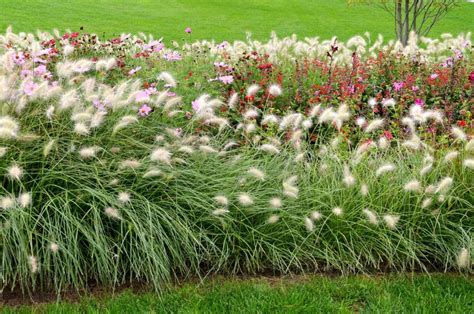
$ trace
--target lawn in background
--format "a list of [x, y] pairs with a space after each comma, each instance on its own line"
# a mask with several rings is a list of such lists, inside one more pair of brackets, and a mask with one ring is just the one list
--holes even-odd
[[[64, 0], [60, 1], [40, 0], [0, 0], [0, 30], [5, 30], [8, 25], [12, 25], [17, 32], [31, 32], [37, 29], [50, 30], [57, 28], [63, 31], [69, 28], [77, 32], [82, 25], [85, 31], [112, 37], [124, 32], [136, 33], [141, 32], [149, 33], [167, 40], [179, 40], [185, 37], [184, 28], [189, 26], [193, 29], [191, 39], [214, 39], [218, 41], [244, 39], [246, 30], [252, 32], [254, 38], [266, 41], [273, 29], [280, 36], [286, 36], [295, 33], [300, 37], [311, 36], [319, 36], [326, 39], [336, 35], [343, 40], [355, 35], [369, 31], [373, 34], [380, 33], [387, 37], [393, 38], [393, 18], [383, 10], [362, 5], [349, 7], [346, 0], [183, 0], [179, 1], [173, 0], [166, 1], [160, 0]], [[474, 31], [474, 4], [463, 1], [460, 7], [454, 9], [432, 31], [431, 36], [437, 36], [445, 32], [455, 33]]]
[[329, 278], [324, 276], [298, 277], [291, 279], [272, 278], [243, 280], [230, 279], [218, 279], [210, 280], [203, 284], [188, 283], [181, 287], [171, 289], [158, 297], [153, 293], [142, 293], [137, 295], [129, 291], [122, 292], [114, 296], [102, 296], [94, 298], [84, 298], [78, 303], [47, 304], [17, 308], [5, 308], [4, 313], [16, 311], [23, 313], [37, 312], [62, 313], [90, 312], [99, 313], [107, 312], [114, 313], [255, 313], [323, 313], [336, 312], [340, 313], [363, 312], [372, 312], [385, 313], [396, 312], [413, 313], [417, 312], [432, 313], [474, 313], [474, 300], [472, 296], [474, 285], [472, 278], [453, 274], [431, 276], [423, 275], [389, 275], [381, 277], [370, 277], [358, 276]]

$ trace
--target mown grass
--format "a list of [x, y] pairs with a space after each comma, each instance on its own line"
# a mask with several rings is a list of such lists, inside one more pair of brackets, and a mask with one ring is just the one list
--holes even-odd
[[[50, 30], [57, 28], [63, 31], [68, 28], [77, 32], [82, 25], [86, 31], [111, 37], [124, 32], [140, 32], [151, 33], [158, 37], [162, 36], [167, 40], [178, 40], [185, 37], [184, 29], [188, 26], [193, 28], [192, 39], [209, 39], [224, 40], [245, 39], [245, 31], [251, 31], [255, 39], [266, 40], [271, 31], [276, 31], [279, 36], [286, 36], [294, 33], [302, 37], [306, 36], [328, 38], [335, 35], [344, 40], [356, 35], [369, 31], [374, 34], [380, 33], [390, 38], [394, 37], [392, 17], [387, 13], [377, 8], [362, 6], [349, 7], [346, 0], [291, 0], [259, 0], [255, 1], [243, 0], [230, 1], [212, 0], [181, 0], [165, 1], [143, 0], [134, 1], [126, 0], [117, 1], [77, 0], [70, 1], [26, 0], [22, 1], [0, 0], [0, 30], [12, 24], [16, 31]], [[473, 30], [474, 4], [461, 1], [461, 6], [455, 9], [433, 29], [431, 36], [437, 36], [444, 32], [459, 33]]]
[[129, 290], [115, 295], [105, 295], [83, 298], [77, 303], [65, 302], [28, 306], [24, 306], [17, 308], [7, 307], [3, 309], [4, 313], [47, 313], [135, 313], [139, 312], [164, 313], [331, 313], [371, 312], [386, 313], [413, 313], [417, 312], [432, 313], [472, 313], [474, 309], [474, 301], [470, 294], [474, 288], [473, 278], [457, 275], [437, 274], [432, 276], [424, 275], [389, 275], [381, 277], [354, 276], [350, 277], [323, 277], [270, 278], [262, 278], [242, 280], [230, 279], [222, 279], [211, 280], [201, 284], [191, 283], [168, 290], [159, 296], [153, 293], [136, 294]]

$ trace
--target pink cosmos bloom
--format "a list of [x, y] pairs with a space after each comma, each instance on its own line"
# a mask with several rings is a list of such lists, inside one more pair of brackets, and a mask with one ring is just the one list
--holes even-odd
[[21, 52], [19, 52], [19, 53], [13, 56], [12, 58], [15, 64], [19, 65], [23, 65], [25, 62], [25, 57], [23, 53]]
[[424, 104], [424, 101], [422, 99], [418, 98], [416, 99], [415, 100], [415, 105], [421, 106], [421, 108]]
[[188, 26], [185, 30], [186, 33], [190, 34], [192, 31], [193, 30], [189, 27]]
[[193, 101], [192, 102], [192, 107], [194, 111], [198, 111], [200, 109], [201, 105], [199, 100], [197, 99]]
[[39, 85], [31, 81], [29, 81], [25, 83], [24, 88], [24, 93], [29, 96], [31, 96], [37, 87]]
[[34, 73], [31, 71], [26, 69], [22, 69], [24, 70], [21, 70], [20, 75], [23, 78], [25, 78], [32, 75]]
[[430, 75], [430, 79], [434, 80], [438, 78], [439, 75], [435, 73]]
[[234, 80], [232, 75], [226, 75], [228, 76], [223, 76], [219, 77], [219, 79], [222, 83], [227, 84], [231, 84], [233, 81]]
[[167, 96], [170, 97], [175, 97], [177, 94], [174, 92], [167, 92]]
[[415, 86], [412, 86], [412, 91], [415, 92], [419, 91], [419, 87], [417, 85], [413, 85]]
[[40, 76], [41, 76], [47, 72], [47, 69], [45, 65], [40, 65], [38, 66], [34, 69], [34, 71], [35, 75]]
[[393, 86], [395, 90], [396, 91], [398, 92], [399, 91], [403, 88], [404, 84], [404, 83], [400, 81], [401, 82], [394, 82]]
[[136, 102], [141, 102], [148, 101], [149, 99], [149, 93], [148, 95], [147, 91], [141, 91], [137, 93], [135, 97]]
[[178, 52], [174, 51], [170, 52], [172, 53], [165, 53], [163, 57], [168, 61], [178, 61], [182, 59], [181, 55]]
[[140, 116], [145, 117], [149, 115], [152, 110], [153, 109], [146, 104], [144, 104], [139, 108], [139, 112]]

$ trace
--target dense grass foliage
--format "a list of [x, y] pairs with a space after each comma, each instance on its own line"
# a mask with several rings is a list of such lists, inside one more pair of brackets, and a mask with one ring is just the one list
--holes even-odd
[[472, 107], [474, 76], [469, 36], [445, 36], [444, 40], [413, 39], [408, 47], [357, 37], [345, 43], [273, 38], [267, 43], [250, 42], [222, 43], [199, 42], [169, 48], [153, 38], [124, 36], [106, 42], [91, 34], [59, 34], [17, 35], [10, 32], [0, 37], [2, 52], [0, 59], [0, 173], [3, 179], [0, 200], [1, 276], [3, 288], [46, 289], [84, 288], [90, 281], [112, 286], [140, 279], [160, 289], [163, 283], [193, 275], [307, 271], [366, 272], [385, 270], [397, 271], [438, 269], [470, 272], [474, 205], [474, 149]]
[[411, 313], [421, 312], [436, 313], [471, 313], [473, 308], [472, 298], [469, 297], [474, 286], [472, 279], [456, 275], [434, 275], [430, 277], [422, 275], [407, 276], [392, 275], [384, 277], [364, 277], [360, 276], [347, 278], [301, 277], [281, 279], [272, 278], [247, 280], [217, 279], [201, 284], [188, 283], [182, 286], [168, 290], [158, 297], [152, 293], [143, 293], [137, 294], [127, 291], [111, 296], [101, 294], [94, 297], [85, 297], [78, 303], [61, 302], [57, 304], [38, 305], [4, 309], [4, 313], [65, 313], [93, 313], [97, 312], [120, 313], [152, 312], [165, 313], [256, 313], [323, 312], [352, 313], [356, 312]]
[[[0, 29], [4, 30], [8, 25], [12, 25], [16, 31], [27, 31], [32, 32], [38, 29], [49, 31], [53, 29], [79, 31], [79, 27], [84, 27], [85, 31], [92, 32], [111, 38], [123, 32], [143, 32], [152, 34], [159, 38], [163, 36], [166, 41], [177, 40], [190, 37], [183, 32], [187, 26], [192, 27], [192, 39], [241, 40], [245, 38], [245, 32], [250, 31], [256, 39], [265, 40], [273, 30], [280, 36], [288, 36], [295, 33], [302, 38], [318, 36], [325, 39], [331, 38], [335, 35], [344, 40], [367, 31], [376, 34], [380, 33], [389, 38], [394, 38], [393, 18], [383, 10], [372, 7], [347, 5], [347, 0], [292, 0], [291, 4], [286, 0], [236, 0], [232, 1], [206, 0], [155, 1], [151, 0], [127, 1], [102, 1], [82, 0], [64, 1], [30, 0], [18, 1], [0, 0]], [[453, 9], [440, 23], [435, 26], [430, 35], [436, 37], [445, 32], [456, 33], [474, 31], [474, 4], [461, 1], [460, 7]]]

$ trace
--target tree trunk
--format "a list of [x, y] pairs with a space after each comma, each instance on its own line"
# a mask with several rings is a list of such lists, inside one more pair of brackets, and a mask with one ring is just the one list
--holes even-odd
[[405, 9], [404, 28], [404, 37], [402, 42], [405, 47], [408, 43], [409, 36], [410, 32], [410, 27], [409, 23], [410, 15], [410, 0], [405, 0]]
[[403, 43], [403, 25], [402, 6], [402, 0], [397, 0], [395, 10], [395, 20], [397, 32], [397, 39]]

